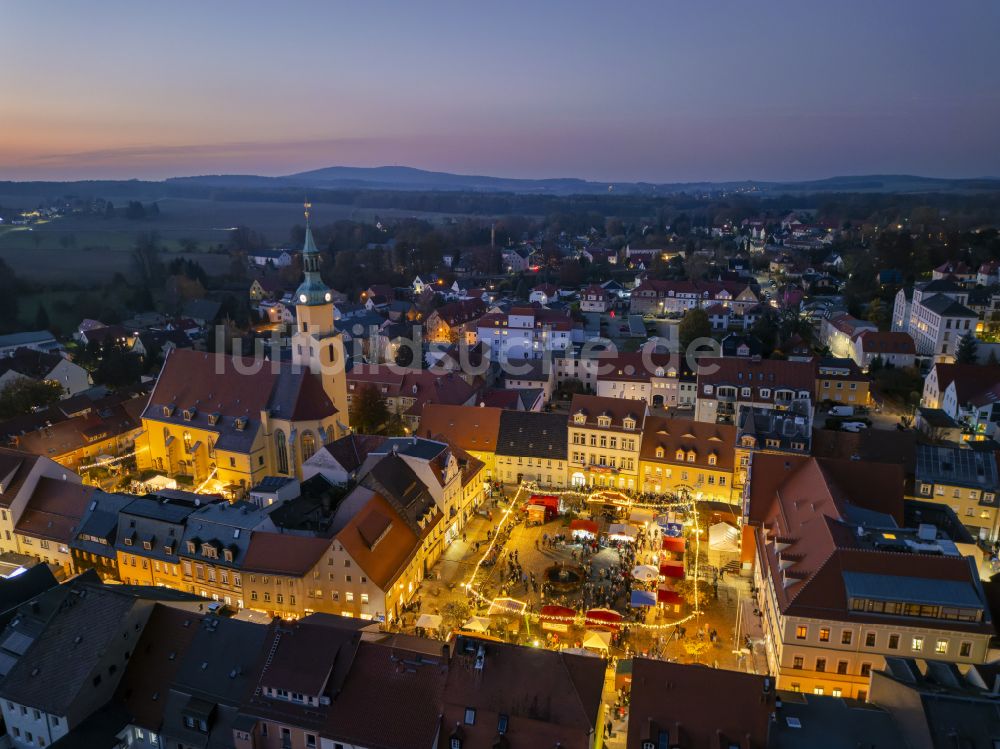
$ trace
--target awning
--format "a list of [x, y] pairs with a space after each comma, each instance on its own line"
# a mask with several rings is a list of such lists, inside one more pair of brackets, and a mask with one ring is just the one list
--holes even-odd
[[596, 536], [599, 529], [598, 523], [595, 521], [577, 518], [571, 521], [570, 527], [571, 533], [583, 533]]
[[577, 614], [576, 610], [568, 607], [553, 605], [547, 605], [542, 607], [539, 617], [541, 626], [544, 630], [559, 632], [563, 633], [568, 631], [569, 627], [573, 622]]
[[632, 590], [630, 604], [633, 608], [644, 607], [651, 607], [657, 604], [657, 595], [651, 591], [641, 590]]
[[434, 614], [421, 614], [417, 619], [414, 626], [426, 629], [436, 629], [442, 624], [442, 617]]
[[684, 600], [682, 596], [673, 590], [665, 589], [659, 589], [657, 592], [657, 602], [663, 604], [683, 604]]
[[677, 552], [683, 553], [685, 550], [685, 540], [682, 538], [664, 537], [662, 541], [662, 549], [666, 551]]
[[709, 548], [716, 551], [737, 552], [740, 547], [739, 541], [740, 537], [740, 532], [736, 527], [724, 522], [713, 524], [709, 529]]
[[585, 625], [588, 627], [607, 627], [616, 630], [620, 627], [621, 622], [623, 618], [619, 612], [609, 609], [601, 608], [596, 608], [587, 611], [585, 618]]
[[588, 630], [585, 635], [583, 642], [583, 647], [588, 649], [606, 651], [610, 648], [611, 633], [603, 631], [592, 631]]
[[468, 621], [463, 624], [461, 628], [465, 630], [477, 632], [486, 632], [490, 625], [489, 619], [481, 616], [473, 616]]
[[639, 565], [632, 570], [632, 576], [637, 579], [644, 581], [648, 581], [655, 580], [659, 574], [657, 568], [650, 565]]
[[684, 562], [680, 561], [674, 561], [672, 562], [665, 562], [660, 565], [659, 570], [659, 574], [666, 577], [677, 578], [685, 578]]
[[549, 509], [556, 513], [558, 512], [559, 500], [558, 496], [546, 495], [532, 495], [528, 501], [528, 505], [540, 505]]
[[577, 613], [575, 609], [568, 607], [556, 605], [546, 605], [541, 608], [539, 615], [541, 620], [574, 619]]

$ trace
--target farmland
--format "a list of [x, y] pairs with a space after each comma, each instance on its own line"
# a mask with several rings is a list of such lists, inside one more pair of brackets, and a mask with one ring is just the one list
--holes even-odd
[[[242, 224], [260, 233], [277, 246], [287, 243], [291, 228], [303, 221], [301, 205], [285, 202], [249, 202], [178, 198], [166, 198], [156, 201], [161, 213], [155, 218], [132, 220], [122, 217], [66, 216], [40, 222], [29, 227], [0, 227], [0, 255], [20, 278], [46, 283], [71, 283], [90, 284], [108, 279], [116, 272], [131, 278], [133, 271], [131, 251], [137, 236], [149, 232], [156, 232], [165, 252], [197, 259], [209, 274], [225, 274], [231, 260], [223, 249], [230, 229]], [[414, 214], [388, 210], [364, 210], [348, 206], [324, 204], [314, 209], [315, 220], [321, 224], [343, 219], [370, 220], [375, 216], [409, 216]], [[38, 197], [3, 195], [5, 205], [37, 205]], [[198, 252], [191, 254], [182, 251], [182, 241], [196, 241]], [[129, 198], [108, 195], [116, 205], [124, 205]]]

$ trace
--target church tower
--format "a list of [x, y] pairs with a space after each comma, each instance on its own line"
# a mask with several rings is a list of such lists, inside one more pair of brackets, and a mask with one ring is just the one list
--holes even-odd
[[335, 329], [332, 293], [322, 280], [320, 273], [321, 256], [313, 238], [310, 225], [310, 214], [311, 204], [307, 202], [305, 206], [306, 227], [302, 259], [304, 278], [295, 293], [296, 311], [296, 331], [292, 338], [292, 364], [307, 370], [320, 377], [324, 390], [338, 411], [338, 437], [347, 432], [349, 424], [344, 348], [342, 336]]

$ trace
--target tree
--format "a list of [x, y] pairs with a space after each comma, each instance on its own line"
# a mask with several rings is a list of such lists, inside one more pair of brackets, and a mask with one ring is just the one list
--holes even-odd
[[678, 327], [679, 338], [682, 351], [686, 351], [691, 344], [697, 339], [711, 337], [711, 327], [709, 318], [704, 309], [696, 308], [687, 310]]
[[978, 341], [972, 333], [968, 332], [961, 338], [956, 351], [956, 361], [961, 364], [974, 364], [977, 360]]
[[35, 320], [35, 326], [36, 330], [47, 330], [50, 326], [50, 319], [44, 304], [39, 304]]
[[140, 356], [131, 351], [122, 343], [115, 341], [106, 344], [100, 348], [99, 360], [93, 374], [94, 384], [101, 384], [113, 388], [118, 388], [138, 384], [141, 376], [145, 371]]
[[456, 630], [464, 624], [469, 618], [471, 614], [471, 610], [467, 602], [463, 601], [451, 601], [443, 605], [441, 609], [441, 614], [444, 626], [450, 630]]
[[867, 321], [871, 322], [877, 325], [880, 329], [884, 327], [885, 307], [881, 299], [876, 297], [869, 304], [866, 317]]
[[363, 434], [373, 434], [378, 432], [388, 420], [390, 415], [386, 401], [375, 385], [369, 384], [362, 387], [354, 397], [350, 413], [350, 420], [352, 428], [357, 432]]
[[59, 383], [51, 381], [39, 381], [24, 377], [15, 379], [0, 392], [0, 418], [7, 419], [20, 415], [30, 413], [32, 410], [50, 405], [58, 401], [63, 394], [63, 390]]

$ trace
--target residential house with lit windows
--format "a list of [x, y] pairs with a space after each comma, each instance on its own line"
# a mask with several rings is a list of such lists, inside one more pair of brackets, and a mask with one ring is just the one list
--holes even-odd
[[410, 468], [396, 455], [386, 455], [349, 495], [293, 525], [285, 519], [294, 515], [294, 504], [286, 504], [271, 515], [280, 532], [253, 532], [244, 563], [243, 583], [246, 606], [278, 617], [296, 619], [315, 612], [389, 622], [396, 621], [430, 568], [437, 560], [444, 549], [444, 522], [433, 498]]
[[547, 487], [566, 487], [568, 480], [567, 432], [565, 415], [542, 412], [504, 410], [500, 414], [498, 432], [496, 439], [495, 477], [507, 483], [518, 484], [523, 481], [532, 481]]
[[866, 408], [870, 401], [870, 378], [862, 372], [856, 363], [851, 358], [824, 358], [816, 360], [815, 403], [828, 402]]
[[245, 604], [242, 585], [243, 568], [252, 532], [258, 528], [273, 529], [265, 510], [246, 501], [239, 501], [234, 504], [219, 502], [200, 507], [187, 517], [178, 555], [181, 561], [181, 572], [184, 583], [184, 590], [236, 608], [243, 608]]
[[867, 700], [871, 671], [884, 667], [886, 657], [901, 656], [928, 658], [968, 665], [986, 662], [994, 627], [974, 559], [964, 556], [972, 550], [971, 539], [951, 513], [941, 513], [937, 523], [928, 521], [933, 505], [904, 502], [902, 468], [897, 465], [775, 455], [756, 455], [752, 465], [754, 480], [747, 485], [747, 515], [754, 532], [756, 560], [754, 578], [768, 668], [780, 689]]
[[535, 305], [535, 306], [514, 306], [507, 312], [490, 312], [480, 318], [476, 327], [476, 341], [484, 343], [489, 348], [492, 361], [503, 362], [509, 359], [539, 358], [547, 351], [565, 350], [571, 345], [574, 323], [567, 310], [555, 310]]
[[815, 365], [811, 362], [754, 358], [749, 359], [733, 358], [706, 360], [697, 375], [697, 397], [696, 420], [733, 424], [741, 406], [778, 409], [788, 409], [794, 400], [811, 401], [815, 390]]
[[454, 343], [460, 340], [462, 329], [467, 323], [473, 323], [487, 313], [486, 304], [479, 298], [450, 302], [436, 309], [428, 315], [424, 323], [424, 337], [427, 341], [437, 343]]
[[213, 502], [217, 498], [173, 490], [164, 490], [158, 494], [137, 497], [120, 510], [115, 541], [119, 579], [125, 584], [167, 587], [182, 591], [189, 590], [189, 584], [184, 580], [180, 556], [187, 518], [206, 502]]
[[669, 354], [639, 351], [618, 353], [612, 357], [600, 357], [596, 380], [596, 394], [601, 397], [639, 399], [652, 406], [667, 408], [681, 404], [681, 374], [682, 368], [679, 356]]
[[733, 495], [735, 426], [701, 422], [685, 419], [648, 416], [645, 421], [641, 445], [639, 491], [672, 494], [687, 492], [693, 497], [707, 500], [728, 502], [740, 499]]
[[940, 445], [921, 444], [916, 447], [917, 458], [915, 484], [915, 496], [919, 499], [948, 505], [974, 538], [991, 543], [997, 541], [1000, 530], [1000, 519], [998, 515], [998, 496], [1000, 489], [996, 452], [971, 449], [952, 444]]
[[[47, 553], [51, 560], [57, 554], [60, 566], [65, 562], [70, 563], [68, 548], [64, 551], [49, 538], [37, 536], [34, 532], [37, 521], [52, 510], [58, 517], [62, 530], [73, 523], [73, 516], [78, 517], [87, 506], [74, 501], [69, 507], [61, 508], [58, 501], [49, 501], [49, 497], [59, 496], [62, 482], [79, 487], [81, 483], [81, 477], [50, 459], [14, 449], [0, 447], [0, 552], [25, 553], [43, 560]], [[57, 518], [48, 517], [43, 524], [47, 526], [48, 520]], [[36, 490], [40, 495], [35, 498]]]
[[955, 363], [949, 364], [937, 362], [931, 369], [924, 381], [921, 404], [930, 408], [939, 408], [963, 427], [963, 438], [973, 440], [980, 440], [990, 437], [997, 438], [1000, 434], [1000, 366], [994, 365], [960, 364]]
[[639, 486], [639, 460], [643, 428], [649, 409], [645, 401], [584, 395], [573, 396], [568, 422], [569, 438], [568, 442], [570, 483], [574, 486], [602, 486], [636, 490]]
[[95, 487], [60, 478], [40, 477], [15, 526], [15, 533], [21, 553], [33, 556], [48, 564], [59, 567], [65, 577], [73, 573], [73, 560], [70, 545], [96, 491]]
[[720, 304], [730, 309], [737, 315], [742, 315], [746, 311], [760, 303], [760, 298], [754, 288], [744, 283], [725, 281], [662, 280], [645, 278], [631, 291], [630, 310], [633, 314], [653, 314], [682, 313], [689, 309], [710, 307], [716, 304]]
[[611, 303], [611, 297], [609, 291], [598, 284], [593, 284], [583, 289], [580, 293], [580, 312], [606, 313], [610, 307]]
[[119, 512], [135, 498], [130, 495], [106, 493], [97, 489], [92, 495], [88, 505], [75, 529], [69, 544], [74, 572], [79, 573], [94, 570], [102, 580], [111, 580], [120, 581], [116, 545]]
[[788, 410], [782, 410], [745, 406], [741, 407], [736, 420], [734, 464], [734, 488], [737, 494], [742, 493], [746, 485], [753, 456], [757, 454], [804, 456], [810, 454], [812, 441], [812, 411], [808, 402], [794, 401]]
[[912, 291], [912, 299], [908, 301], [906, 290], [901, 289], [896, 296], [893, 317], [893, 330], [907, 332], [913, 338], [917, 355], [923, 357], [929, 357], [934, 361], [953, 362], [960, 339], [967, 334], [975, 335], [978, 315], [968, 307], [969, 291], [950, 278], [941, 278], [915, 285]]

